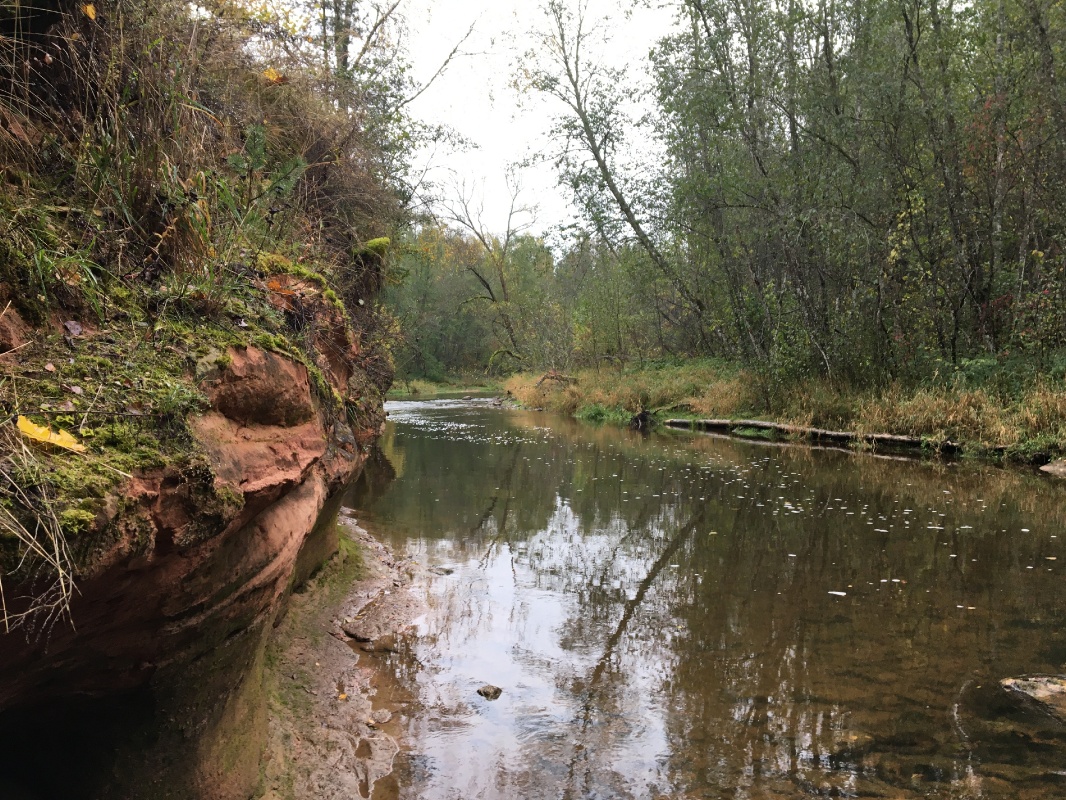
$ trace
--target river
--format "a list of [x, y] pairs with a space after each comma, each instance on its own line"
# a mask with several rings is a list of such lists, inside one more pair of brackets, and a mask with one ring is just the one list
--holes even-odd
[[[805, 797], [1066, 798], [1066, 725], [1008, 698], [998, 680], [1028, 673], [1066, 673], [1065, 487], [1038, 475], [967, 464], [930, 463], [679, 433], [639, 434], [469, 401], [393, 402], [380, 458], [352, 498], [370, 532], [435, 573], [418, 587], [429, 609], [387, 657], [379, 702], [397, 712], [404, 741], [394, 782], [380, 785], [374, 796], [432, 800], [488, 798], [786, 798]], [[476, 693], [487, 682], [503, 689], [495, 702]]]

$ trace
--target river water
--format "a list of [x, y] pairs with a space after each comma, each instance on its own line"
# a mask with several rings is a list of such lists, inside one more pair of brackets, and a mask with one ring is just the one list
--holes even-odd
[[[437, 573], [419, 588], [430, 610], [384, 661], [394, 680], [383, 682], [379, 702], [396, 711], [404, 742], [394, 781], [380, 785], [374, 796], [442, 800], [484, 798], [1066, 798], [1066, 725], [1010, 698], [998, 685], [1004, 677], [1066, 672], [1066, 486], [1036, 475], [963, 464], [922, 463], [858, 454], [672, 433], [650, 435], [590, 426], [552, 415], [495, 408], [485, 401], [392, 402], [380, 460], [357, 491], [363, 524], [380, 538]], [[503, 688], [495, 702], [476, 694], [486, 682]]]

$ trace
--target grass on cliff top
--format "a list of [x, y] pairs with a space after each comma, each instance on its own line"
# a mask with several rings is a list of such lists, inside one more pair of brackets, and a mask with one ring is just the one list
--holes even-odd
[[295, 329], [268, 301], [267, 292], [250, 279], [240, 294], [232, 294], [233, 314], [205, 316], [180, 307], [152, 312], [154, 289], [142, 290], [139, 296], [114, 279], [115, 284], [98, 287], [106, 303], [103, 315], [83, 321], [53, 315], [50, 324], [33, 329], [25, 343], [0, 362], [0, 398], [9, 414], [26, 416], [36, 424], [71, 433], [88, 451], [84, 454], [53, 450], [39, 453], [56, 500], [65, 533], [75, 535], [91, 530], [107, 495], [117, 484], [138, 472], [194, 462], [201, 455], [187, 428], [186, 416], [209, 407], [199, 384], [205, 372], [225, 365], [227, 347], [254, 345], [290, 356], [306, 365], [320, 401], [332, 407], [340, 402]]
[[767, 392], [759, 375], [722, 361], [700, 360], [624, 370], [582, 370], [555, 378], [537, 374], [518, 374], [507, 381], [506, 388], [523, 406], [542, 408], [595, 421], [626, 422], [641, 409], [653, 410], [660, 419], [671, 417], [687, 418], [760, 419], [820, 428], [909, 435], [925, 438], [932, 442], [952, 441], [963, 444], [964, 452], [971, 455], [1002, 454], [1010, 460], [1039, 463], [1066, 454], [1066, 381], [1048, 375], [1036, 376], [1008, 389], [973, 384], [960, 375], [940, 386], [909, 388], [896, 385], [881, 391], [844, 389], [818, 381], [807, 381], [776, 392]]

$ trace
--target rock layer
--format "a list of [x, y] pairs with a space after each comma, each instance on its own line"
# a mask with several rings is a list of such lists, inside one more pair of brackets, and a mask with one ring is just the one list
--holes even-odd
[[[71, 611], [74, 628], [61, 623], [42, 635], [11, 635], [0, 639], [0, 754], [6, 745], [10, 763], [0, 765], [36, 797], [135, 798], [195, 798], [199, 800], [245, 800], [257, 784], [265, 721], [260, 670], [264, 644], [298, 572], [301, 552], [329, 553], [332, 530], [327, 498], [362, 467], [366, 456], [357, 441], [372, 438], [378, 430], [355, 431], [328, 419], [313, 397], [306, 367], [290, 359], [254, 348], [230, 349], [224, 363], [202, 385], [211, 401], [211, 410], [188, 421], [206, 464], [136, 476], [108, 501], [104, 528]], [[96, 731], [114, 760], [86, 785], [64, 778], [43, 764], [64, 759], [63, 741], [39, 753], [27, 744], [53, 730], [53, 715], [85, 701], [88, 714], [130, 702], [129, 714], [109, 729], [103, 724]], [[76, 736], [70, 747], [93, 750]], [[80, 721], [67, 719], [62, 724], [75, 731]]]

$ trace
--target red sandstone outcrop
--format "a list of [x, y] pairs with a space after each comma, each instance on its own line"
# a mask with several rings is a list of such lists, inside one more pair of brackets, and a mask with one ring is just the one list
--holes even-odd
[[115, 741], [116, 765], [92, 797], [195, 798], [199, 800], [246, 800], [258, 779], [259, 752], [265, 725], [258, 666], [266, 639], [292, 582], [309, 536], [330, 536], [331, 532], [315, 530], [331, 493], [360, 470], [366, 457], [357, 440], [373, 438], [378, 430], [351, 431], [343, 422], [328, 419], [313, 396], [307, 368], [289, 358], [254, 348], [231, 348], [201, 384], [213, 407], [188, 421], [205, 463], [182, 469], [171, 468], [135, 477], [108, 503], [107, 526], [72, 609], [73, 627], [58, 625], [46, 636], [27, 639], [17, 635], [0, 640], [0, 709], [78, 696], [104, 697], [137, 690], [147, 693], [156, 725], [152, 747], [140, 750], [131, 742]]

